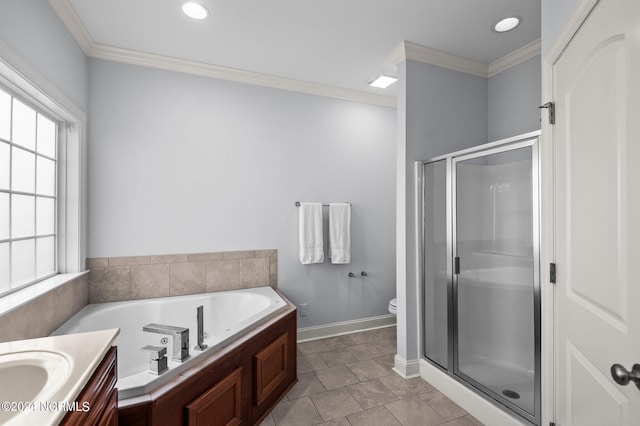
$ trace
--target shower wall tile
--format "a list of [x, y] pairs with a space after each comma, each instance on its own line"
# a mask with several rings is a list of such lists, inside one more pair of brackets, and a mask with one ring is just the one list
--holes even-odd
[[277, 289], [277, 249], [263, 249], [226, 252], [196, 253], [100, 258], [87, 259], [87, 264], [90, 268], [88, 292], [87, 298], [91, 303], [95, 303], [201, 293], [207, 292], [231, 290], [269, 285]]
[[206, 262], [188, 262], [186, 263], [174, 263], [170, 265], [170, 295], [172, 296], [189, 294], [206, 293]]
[[88, 303], [88, 275], [84, 274], [39, 296], [27, 303], [0, 317], [0, 342], [28, 339], [47, 336], [82, 308]]
[[148, 265], [131, 265], [131, 299], [140, 299], [160, 297], [165, 297], [170, 295], [170, 264], [152, 264]]

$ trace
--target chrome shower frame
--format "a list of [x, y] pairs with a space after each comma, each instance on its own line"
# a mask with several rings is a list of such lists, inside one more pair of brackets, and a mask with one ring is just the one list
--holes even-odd
[[[415, 165], [416, 179], [416, 217], [418, 237], [417, 245], [420, 310], [420, 319], [419, 330], [421, 354], [422, 359], [500, 408], [531, 424], [541, 425], [541, 313], [540, 280], [540, 179], [539, 146], [540, 131], [536, 131], [432, 158], [426, 161], [417, 161]], [[456, 242], [456, 178], [454, 169], [457, 162], [531, 146], [533, 262], [534, 344], [534, 415], [530, 414], [501, 395], [496, 393], [459, 371], [457, 347], [457, 321], [458, 315], [456, 302], [458, 279], [454, 272], [454, 256], [457, 251]], [[424, 328], [425, 314], [425, 242], [426, 201], [425, 197], [427, 185], [425, 174], [425, 165], [442, 161], [446, 161], [446, 257], [447, 279], [447, 368], [426, 357], [426, 341]]]

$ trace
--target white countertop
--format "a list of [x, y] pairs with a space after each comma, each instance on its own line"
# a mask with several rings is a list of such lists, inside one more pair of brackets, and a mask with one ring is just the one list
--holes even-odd
[[[13, 425], [31, 424], [36, 425], [57, 425], [67, 413], [68, 404], [74, 402], [112, 345], [113, 341], [119, 333], [119, 328], [98, 331], [0, 343], [0, 387], [5, 389], [2, 398], [0, 412], [0, 424]], [[34, 381], [29, 378], [30, 371], [35, 372], [40, 381], [49, 381], [44, 389], [26, 401], [14, 401], [11, 399], [24, 399], [18, 395], [26, 395], [30, 393], [22, 390]], [[31, 370], [16, 368], [21, 366], [21, 357], [39, 366]], [[3, 375], [3, 368], [13, 366], [13, 370], [7, 369]], [[24, 384], [21, 380], [21, 373], [25, 376]], [[49, 388], [49, 382], [53, 383], [53, 387]], [[5, 380], [14, 382], [8, 384]], [[77, 409], [84, 409], [80, 405]], [[55, 365], [64, 366], [59, 368]]]

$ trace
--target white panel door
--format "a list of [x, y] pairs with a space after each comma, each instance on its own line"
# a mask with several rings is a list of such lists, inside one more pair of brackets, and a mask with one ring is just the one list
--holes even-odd
[[553, 65], [553, 89], [556, 106], [556, 123], [554, 132], [556, 191], [555, 236], [557, 269], [556, 308], [556, 384], [556, 424], [581, 426], [640, 425], [640, 389], [632, 382], [625, 387], [615, 383], [609, 370], [616, 362], [630, 370], [635, 363], [640, 363], [640, 278], [636, 269], [640, 264], [640, 0], [600, 0], [557, 61]]

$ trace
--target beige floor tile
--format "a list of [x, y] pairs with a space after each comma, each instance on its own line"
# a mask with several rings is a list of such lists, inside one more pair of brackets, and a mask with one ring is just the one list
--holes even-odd
[[328, 351], [331, 349], [326, 346], [322, 340], [316, 340], [314, 341], [304, 342], [297, 345], [299, 351], [304, 355], [321, 352]]
[[372, 343], [381, 353], [386, 354], [396, 354], [397, 352], [397, 347], [396, 340], [394, 339], [386, 339], [378, 341]]
[[420, 398], [424, 400], [441, 415], [448, 420], [454, 419], [460, 417], [466, 416], [468, 413], [440, 392], [435, 390], [420, 395]]
[[348, 386], [347, 389], [358, 403], [365, 409], [367, 409], [382, 405], [396, 400], [399, 398], [378, 380], [376, 379], [370, 381]]
[[333, 367], [316, 371], [315, 373], [320, 381], [328, 391], [330, 390], [354, 384], [359, 383], [358, 379], [346, 366], [339, 366], [337, 367]]
[[359, 360], [364, 360], [376, 358], [385, 355], [385, 354], [375, 347], [373, 343], [364, 343], [358, 345], [349, 347], [348, 350], [350, 352]]
[[384, 368], [390, 370], [394, 369], [395, 363], [395, 354], [390, 354], [377, 358], [373, 359]]
[[343, 417], [341, 418], [322, 423], [316, 426], [351, 426], [351, 423], [345, 418], [347, 417]]
[[328, 367], [333, 367], [347, 364], [357, 362], [358, 360], [352, 353], [347, 350], [332, 350], [318, 354]]
[[329, 367], [320, 356], [318, 352], [306, 355], [299, 355], [297, 358], [297, 370], [298, 374], [302, 374]]
[[376, 330], [371, 330], [367, 331], [350, 334], [351, 339], [353, 340], [355, 344], [361, 344], [375, 341], [377, 340], [376, 333], [375, 335]]
[[362, 411], [362, 408], [345, 388], [341, 388], [310, 396], [311, 400], [322, 417], [326, 421], [340, 418], [358, 412]]
[[485, 426], [471, 415], [466, 416], [457, 418], [447, 422], [438, 426]]
[[418, 397], [411, 397], [413, 398], [408, 398], [386, 404], [385, 406], [403, 426], [431, 426], [441, 424], [446, 420], [424, 401]]
[[382, 377], [379, 380], [400, 398], [406, 398], [428, 392], [434, 390], [432, 386], [421, 378], [405, 379], [396, 374], [390, 374], [390, 375]]
[[401, 425], [385, 407], [376, 407], [362, 412], [350, 415], [347, 418], [352, 426], [388, 426]]
[[326, 391], [325, 387], [321, 383], [314, 372], [298, 374], [298, 382], [294, 386], [287, 394], [288, 399], [291, 400], [302, 397]]
[[273, 418], [272, 414], [269, 414], [260, 424], [259, 426], [276, 426], [275, 421]]
[[347, 347], [352, 346], [358, 344], [348, 335], [340, 335], [342, 336], [337, 336], [325, 339], [322, 341], [332, 350], [342, 350]]
[[315, 425], [322, 422], [323, 420], [315, 406], [311, 401], [309, 397], [304, 397], [289, 401], [280, 402], [273, 410], [272, 415], [277, 426], [308, 426]]
[[374, 359], [362, 361], [346, 365], [352, 372], [360, 381], [366, 381], [388, 375], [392, 373], [391, 371], [383, 367], [378, 363]]
[[377, 329], [372, 331], [374, 336], [375, 336], [376, 340], [396, 339], [396, 328], [395, 326], [393, 327], [388, 327]]

